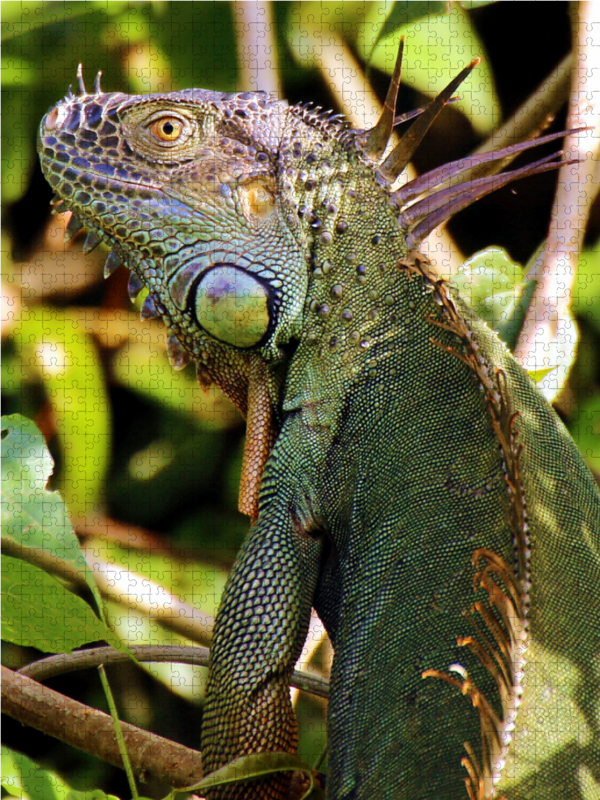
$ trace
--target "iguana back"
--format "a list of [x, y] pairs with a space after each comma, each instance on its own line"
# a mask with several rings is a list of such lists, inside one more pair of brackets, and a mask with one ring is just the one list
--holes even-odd
[[[198, 90], [145, 97], [84, 91], [59, 103], [42, 121], [40, 151], [45, 175], [74, 216], [71, 228], [88, 227], [88, 249], [103, 240], [111, 245], [107, 274], [122, 260], [132, 269], [131, 293], [150, 288], [143, 315], [159, 314], [169, 327], [171, 358], [177, 367], [194, 358], [202, 385], [216, 381], [249, 418], [241, 503], [255, 521], [226, 586], [217, 621], [203, 725], [203, 757], [208, 771], [246, 754], [265, 751], [294, 752], [297, 736], [288, 690], [290, 674], [303, 644], [313, 604], [327, 627], [335, 649], [329, 713], [330, 748], [328, 794], [332, 798], [485, 799], [496, 789], [513, 800], [589, 799], [600, 776], [598, 701], [600, 694], [600, 497], [591, 475], [558, 418], [498, 338], [453, 296], [415, 248], [428, 232], [454, 211], [511, 178], [500, 175], [409, 202], [461, 170], [455, 165], [392, 194], [390, 183], [407, 162], [422, 133], [458, 85], [456, 80], [386, 159], [381, 161], [393, 122], [398, 66], [381, 124], [371, 132], [354, 132], [342, 123], [260, 93], [228, 95]], [[284, 797], [289, 779], [279, 777], [209, 793], [211, 797]], [[556, 166], [545, 158], [524, 173]]]

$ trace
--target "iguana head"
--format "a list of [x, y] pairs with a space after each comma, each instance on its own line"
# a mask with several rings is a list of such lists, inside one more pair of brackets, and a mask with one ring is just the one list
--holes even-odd
[[61, 201], [57, 210], [74, 212], [66, 233], [69, 238], [84, 226], [87, 230], [86, 252], [102, 241], [112, 248], [105, 267], [106, 277], [122, 263], [132, 270], [128, 290], [133, 300], [144, 286], [150, 290], [141, 312], [143, 318], [161, 316], [169, 328], [169, 354], [174, 368], [183, 368], [191, 358], [197, 363], [199, 378], [204, 387], [215, 381], [249, 419], [249, 441], [241, 506], [255, 515], [256, 482], [277, 432], [279, 385], [288, 345], [300, 332], [308, 274], [305, 244], [291, 196], [289, 181], [279, 167], [281, 144], [290, 113], [287, 103], [261, 92], [230, 95], [195, 89], [152, 97], [102, 93], [98, 79], [91, 94], [86, 91], [81, 78], [79, 94], [70, 93], [43, 117], [38, 148], [44, 173]]
[[[70, 94], [43, 118], [40, 137], [40, 156], [45, 176], [79, 224], [89, 231], [86, 250], [102, 240], [116, 251], [106, 267], [110, 273], [119, 259], [137, 274], [150, 293], [145, 315], [155, 312], [164, 317], [192, 359], [210, 361], [205, 350], [220, 352], [229, 347], [232, 353], [257, 352], [267, 361], [282, 358], [278, 348], [298, 332], [306, 275], [301, 239], [278, 166], [279, 151], [289, 109], [287, 105], [263, 93], [225, 94], [194, 89], [165, 95], [139, 96], [101, 93], [98, 84], [95, 93]], [[134, 278], [130, 292], [135, 295], [142, 286]]]
[[[383, 214], [388, 220], [383, 246], [398, 258], [455, 211], [511, 179], [516, 172], [448, 188], [408, 207], [408, 203], [474, 163], [472, 159], [447, 165], [392, 193], [391, 184], [405, 167], [428, 127], [476, 62], [467, 67], [421, 115], [389, 156], [381, 160], [392, 132], [401, 61], [400, 55], [380, 123], [372, 131], [352, 131], [342, 120], [289, 104], [263, 92], [229, 94], [193, 89], [169, 94], [132, 96], [101, 92], [99, 75], [90, 94], [86, 90], [79, 70], [79, 94], [70, 93], [42, 119], [38, 147], [44, 174], [61, 202], [54, 210], [74, 212], [66, 232], [69, 238], [84, 226], [88, 232], [84, 247], [87, 252], [102, 241], [112, 248], [105, 267], [106, 277], [123, 262], [132, 271], [128, 289], [133, 299], [145, 285], [149, 291], [141, 317], [161, 316], [169, 329], [169, 355], [175, 369], [194, 359], [201, 384], [217, 383], [249, 419], [240, 508], [255, 518], [261, 472], [278, 432], [283, 384], [288, 356], [304, 337], [326, 337], [331, 347], [338, 337], [331, 332], [330, 305], [340, 299], [343, 281], [324, 278], [333, 262], [341, 262], [357, 285], [364, 284], [363, 267], [348, 251], [348, 232], [367, 249], [378, 246], [382, 237], [368, 233], [365, 220], [374, 225]], [[556, 166], [546, 160], [525, 169], [527, 174]], [[311, 287], [320, 280], [326, 299], [317, 301]], [[480, 164], [507, 155], [504, 151], [478, 157]], [[343, 308], [336, 324], [345, 325]]]

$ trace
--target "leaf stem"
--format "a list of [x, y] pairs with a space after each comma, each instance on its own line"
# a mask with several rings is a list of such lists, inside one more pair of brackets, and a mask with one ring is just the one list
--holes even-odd
[[107, 701], [114, 726], [115, 734], [132, 795], [133, 800], [139, 800], [137, 788], [127, 749], [124, 740], [123, 734], [114, 699], [109, 684], [104, 665], [102, 664], [98, 666], [98, 670]]

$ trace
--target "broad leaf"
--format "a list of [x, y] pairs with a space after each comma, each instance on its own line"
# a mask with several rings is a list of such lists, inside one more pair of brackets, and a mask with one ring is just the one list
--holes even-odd
[[[496, 128], [501, 118], [501, 110], [494, 86], [493, 74], [482, 42], [466, 11], [456, 5], [451, 5], [449, 11], [428, 16], [426, 22], [420, 19], [396, 27], [393, 33], [382, 36], [374, 49], [370, 64], [390, 75], [393, 73], [400, 36], [405, 36], [404, 59], [402, 81], [415, 89], [432, 97], [436, 95], [465, 67], [479, 55], [481, 62], [460, 88], [459, 98], [454, 107], [460, 109], [468, 118], [479, 135], [486, 135]], [[374, 21], [367, 18], [364, 29], [372, 28]], [[373, 2], [370, 7], [374, 16], [379, 6]]]
[[116, 638], [96, 616], [89, 605], [44, 571], [23, 560], [2, 555], [2, 639], [22, 646], [33, 647], [47, 653], [65, 653], [84, 644], [101, 640], [110, 641], [114, 646]]
[[203, 790], [219, 786], [233, 784], [263, 777], [276, 772], [297, 771], [305, 772], [311, 778], [311, 790], [313, 784], [312, 769], [295, 755], [284, 753], [260, 753], [239, 758], [210, 774], [197, 784], [187, 788], [191, 790]]
[[510, 345], [507, 339], [507, 332], [512, 332], [511, 324], [524, 289], [524, 268], [512, 260], [503, 248], [491, 247], [477, 253], [467, 260], [452, 279], [452, 283], [458, 290], [461, 296], [488, 325], [498, 333], [500, 337]]
[[40, 767], [27, 757], [2, 745], [1, 752], [1, 768], [2, 778], [1, 783], [3, 792], [20, 800], [66, 800], [69, 788], [63, 780], [54, 774]]
[[27, 549], [22, 556], [45, 569], [54, 562], [65, 562], [86, 581], [99, 600], [95, 583], [68, 518], [64, 502], [58, 492], [46, 490], [46, 485], [53, 469], [53, 461], [47, 449], [43, 436], [32, 421], [20, 415], [13, 415], [2, 418], [1, 476], [2, 482], [2, 541]]

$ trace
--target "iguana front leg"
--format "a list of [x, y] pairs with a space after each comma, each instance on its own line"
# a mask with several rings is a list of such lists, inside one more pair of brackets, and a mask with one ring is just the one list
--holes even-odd
[[[296, 719], [290, 703], [289, 686], [291, 674], [306, 637], [314, 592], [319, 572], [322, 539], [306, 533], [291, 510], [293, 506], [285, 493], [278, 493], [276, 502], [261, 515], [253, 528], [233, 569], [221, 603], [211, 651], [211, 667], [202, 727], [202, 748], [204, 769], [208, 773], [243, 755], [262, 752], [296, 752], [298, 738]], [[284, 797], [290, 780], [287, 774], [279, 774], [263, 782], [260, 787], [252, 783], [253, 796], [268, 798]], [[211, 799], [218, 797], [237, 798], [248, 797], [248, 783], [210, 792]]]

